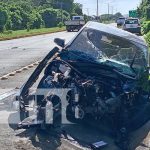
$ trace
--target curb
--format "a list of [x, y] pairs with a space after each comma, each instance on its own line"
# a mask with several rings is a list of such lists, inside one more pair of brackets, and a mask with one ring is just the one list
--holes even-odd
[[8, 78], [6, 75], [1, 77], [0, 76], [0, 80], [7, 80]]
[[29, 69], [34, 67], [38, 65], [41, 61], [37, 61], [33, 63], [22, 68], [18, 69], [14, 71], [4, 75], [0, 77], [0, 80], [6, 80], [10, 78], [8, 77], [12, 77], [16, 75], [17, 74], [21, 73], [21, 72]]

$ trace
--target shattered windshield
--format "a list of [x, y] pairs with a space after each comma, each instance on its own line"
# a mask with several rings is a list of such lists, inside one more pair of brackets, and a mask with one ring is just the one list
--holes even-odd
[[75, 53], [79, 56], [77, 57], [82, 57], [82, 59], [98, 61], [98, 62], [111, 66], [113, 66], [123, 73], [126, 74], [133, 75], [138, 73], [144, 70], [147, 65], [147, 59], [146, 61], [147, 55], [147, 51], [145, 47], [129, 41], [123, 38], [118, 37], [107, 33], [101, 32], [101, 31], [89, 28], [85, 28], [77, 37], [69, 47], [70, 52]]

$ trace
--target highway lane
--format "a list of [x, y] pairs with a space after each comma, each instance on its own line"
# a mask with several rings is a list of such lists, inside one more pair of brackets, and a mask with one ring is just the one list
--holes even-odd
[[8, 73], [25, 66], [31, 63], [43, 58], [54, 46], [56, 46], [54, 42], [53, 43], [54, 38], [62, 38], [66, 40], [66, 42], [73, 38], [74, 35], [78, 33], [74, 32], [69, 32], [63, 31], [65, 32], [61, 32], [43, 35], [36, 36], [24, 38], [9, 40], [0, 42], [0, 76], [1, 76]]

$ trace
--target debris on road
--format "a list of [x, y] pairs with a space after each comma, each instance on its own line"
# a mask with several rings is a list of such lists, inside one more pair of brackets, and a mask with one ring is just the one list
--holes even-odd
[[99, 149], [106, 146], [107, 144], [107, 143], [103, 141], [98, 141], [100, 142], [93, 143], [91, 146], [92, 149]]

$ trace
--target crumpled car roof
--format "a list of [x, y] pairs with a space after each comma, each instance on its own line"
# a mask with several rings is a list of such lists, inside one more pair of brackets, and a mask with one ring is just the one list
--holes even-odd
[[141, 44], [145, 46], [147, 46], [147, 45], [143, 39], [142, 38], [130, 33], [130, 32], [125, 31], [121, 29], [119, 29], [113, 26], [100, 23], [96, 22], [91, 22], [91, 21], [87, 23], [84, 27], [86, 27], [98, 30], [102, 32], [103, 32], [114, 35], [119, 37], [124, 38], [131, 41]]

